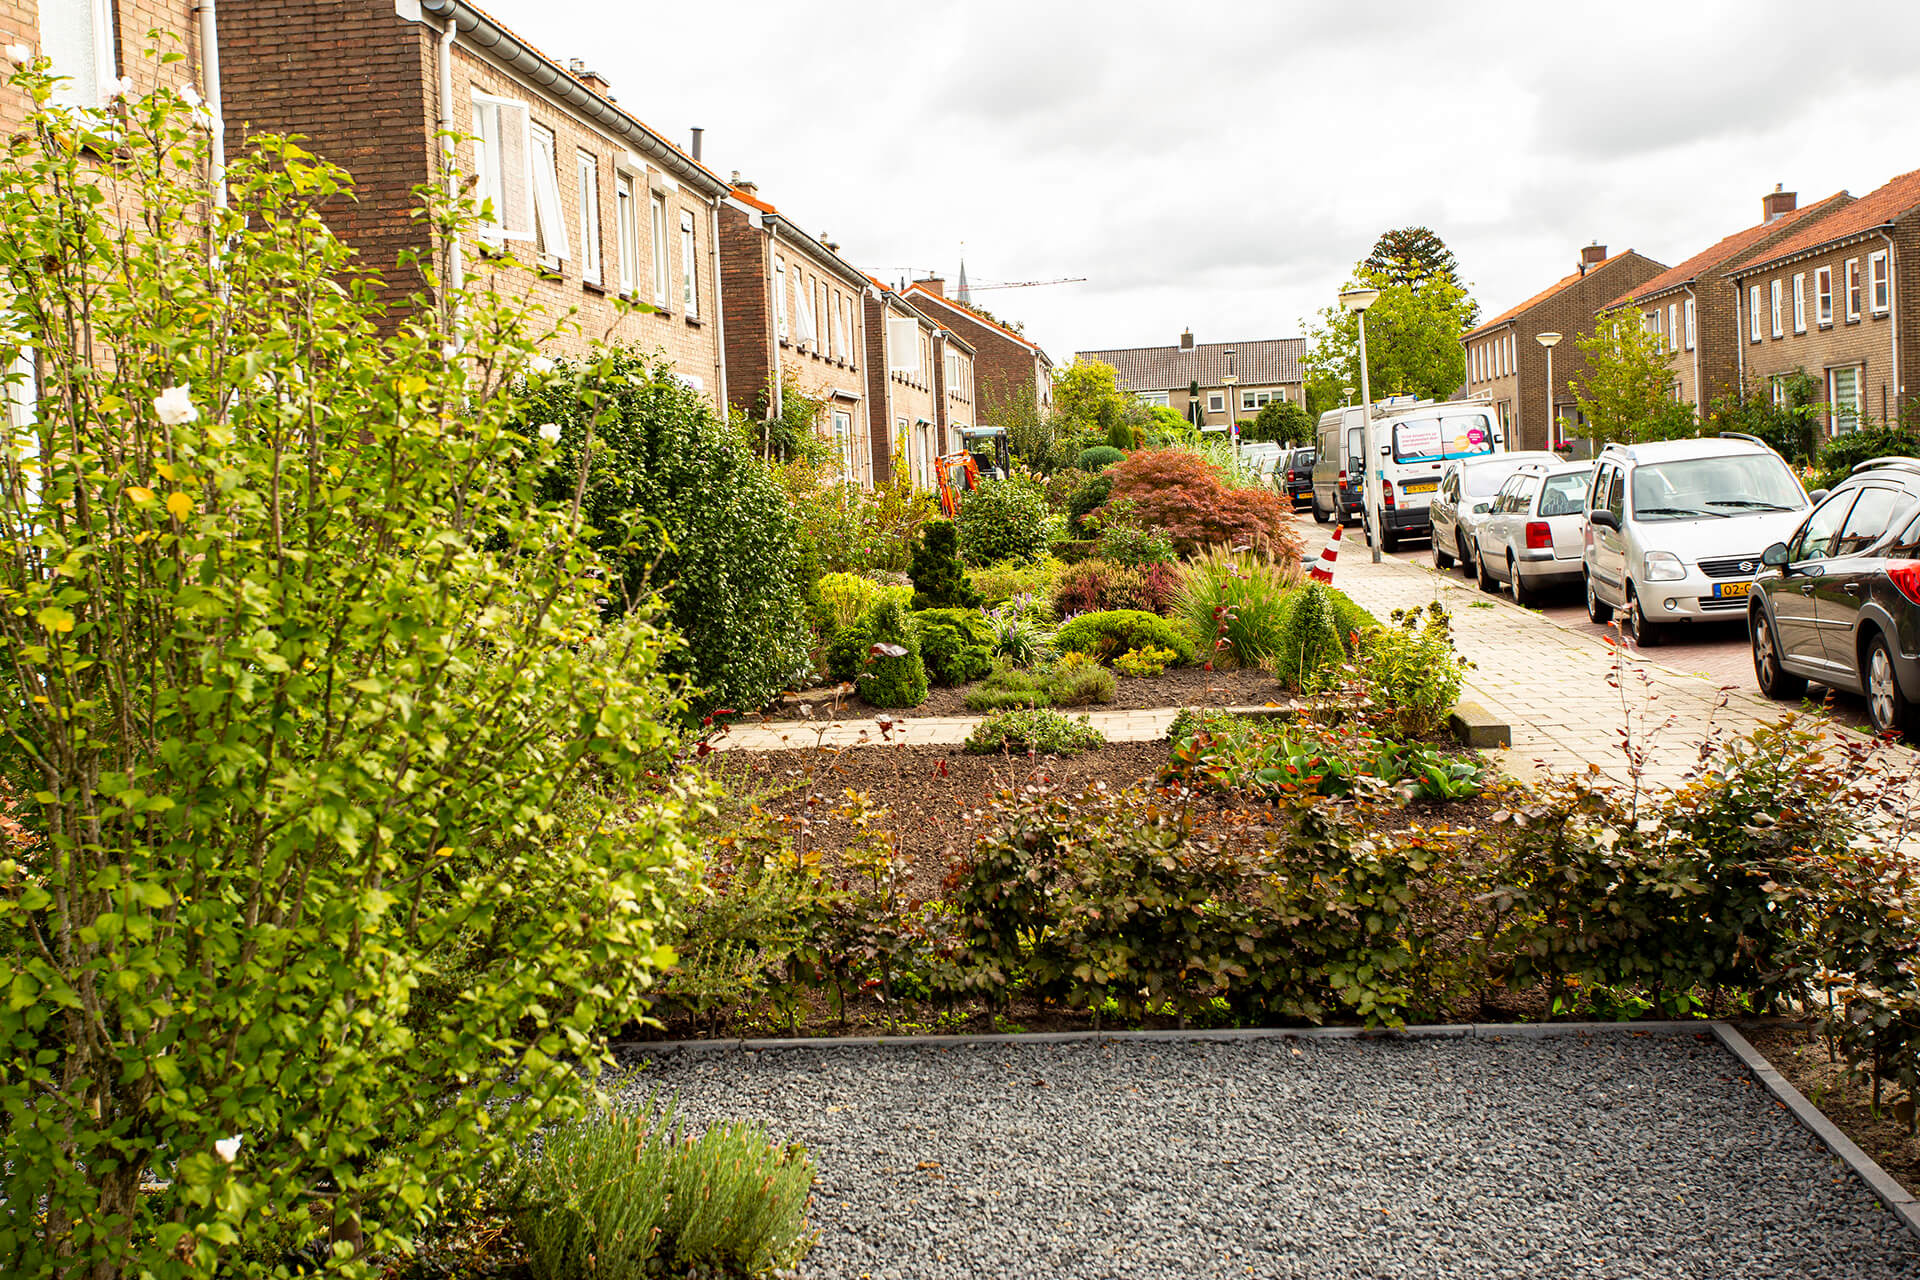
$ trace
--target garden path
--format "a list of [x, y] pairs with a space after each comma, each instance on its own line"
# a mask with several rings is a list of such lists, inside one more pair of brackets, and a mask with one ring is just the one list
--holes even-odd
[[[898, 713], [891, 720], [891, 729], [884, 734], [877, 720], [870, 716], [822, 717], [816, 720], [780, 721], [735, 725], [711, 744], [718, 750], [767, 751], [886, 743], [900, 745], [957, 745], [963, 742], [984, 717], [975, 716], [918, 718]], [[1167, 736], [1176, 708], [1094, 711], [1086, 716], [1109, 742], [1153, 741]]]

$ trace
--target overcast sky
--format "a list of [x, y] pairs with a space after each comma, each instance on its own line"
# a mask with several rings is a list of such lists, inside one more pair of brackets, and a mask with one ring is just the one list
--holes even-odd
[[1384, 228], [1425, 223], [1453, 248], [1484, 316], [1499, 312], [1571, 270], [1579, 247], [1595, 240], [1672, 264], [1760, 218], [1760, 196], [1781, 182], [1807, 203], [1844, 188], [1859, 195], [1920, 164], [1920, 0], [1342, 0], [1155, 3], [1013, 0], [632, 4], [595, 0], [480, 0], [481, 5], [554, 58], [581, 57], [610, 80], [621, 105], [684, 146], [690, 125], [706, 127], [705, 162], [725, 177], [736, 168], [802, 227], [831, 233], [849, 258], [886, 280], [936, 267], [952, 279], [962, 250], [975, 283], [1085, 276], [1087, 283], [981, 292], [976, 301], [1017, 321], [1060, 362], [1074, 350], [1169, 343], [1188, 325], [1202, 342], [1299, 335]]

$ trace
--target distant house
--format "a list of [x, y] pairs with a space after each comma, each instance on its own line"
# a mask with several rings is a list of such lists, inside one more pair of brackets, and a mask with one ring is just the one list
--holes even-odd
[[1305, 407], [1305, 392], [1301, 361], [1305, 352], [1304, 338], [1197, 344], [1189, 329], [1177, 345], [1082, 351], [1075, 357], [1108, 364], [1116, 370], [1118, 385], [1146, 403], [1172, 408], [1190, 421], [1195, 421], [1194, 392], [1199, 398], [1199, 421], [1206, 426], [1221, 426], [1256, 417], [1261, 407], [1276, 399]]
[[[1576, 340], [1593, 332], [1596, 312], [1609, 299], [1618, 297], [1666, 270], [1665, 265], [1630, 250], [1610, 257], [1597, 242], [1581, 250], [1576, 270], [1525, 301], [1497, 315], [1462, 337], [1469, 394], [1486, 394], [1505, 428], [1510, 449], [1556, 448], [1581, 434], [1581, 418], [1571, 386], [1586, 373], [1586, 360]], [[1552, 353], [1552, 386], [1547, 383], [1548, 357], [1537, 336], [1554, 331], [1563, 337]]]
[[[573, 330], [551, 343], [552, 354], [583, 354], [597, 338], [662, 352], [678, 375], [717, 407], [726, 401], [717, 283], [717, 220], [729, 184], [615, 102], [608, 83], [577, 60], [561, 64], [466, 0], [303, 0], [299, 3], [243, 3], [222, 7], [220, 41], [227, 119], [236, 131], [305, 134], [309, 149], [354, 174], [358, 197], [326, 211], [331, 229], [386, 275], [388, 301], [399, 302], [426, 285], [422, 275], [394, 264], [408, 252], [434, 264], [443, 278], [477, 272], [480, 284], [530, 301], [557, 322], [573, 313]], [[491, 212], [475, 234], [434, 244], [430, 226], [414, 216], [416, 186], [468, 184]], [[619, 297], [648, 305], [650, 312], [621, 309]], [[442, 138], [443, 131], [469, 135], [456, 144]]]
[[1904, 376], [1920, 349], [1920, 311], [1907, 298], [1920, 284], [1920, 171], [1906, 173], [1770, 245], [1726, 273], [1740, 295], [1735, 319], [1740, 377], [1750, 383], [1775, 383], [1802, 370], [1820, 385], [1828, 434], [1846, 434], [1868, 421], [1893, 423], [1909, 403]]
[[904, 299], [968, 345], [973, 352], [978, 397], [972, 412], [976, 424], [1000, 425], [994, 420], [1001, 409], [1018, 403], [1030, 392], [1040, 413], [1051, 411], [1053, 362], [1037, 344], [961, 302], [947, 298], [944, 279], [934, 276], [915, 281], [906, 291]]
[[1643, 325], [1659, 337], [1673, 374], [1676, 398], [1703, 408], [1736, 390], [1740, 382], [1740, 332], [1737, 290], [1729, 274], [1738, 264], [1757, 257], [1853, 201], [1842, 191], [1804, 208], [1797, 208], [1797, 194], [1777, 188], [1763, 197], [1763, 221], [1734, 233], [1603, 305], [1605, 311], [1632, 304], [1641, 312]]
[[822, 402], [818, 431], [835, 442], [844, 479], [868, 486], [874, 481], [868, 402], [865, 294], [868, 277], [840, 256], [836, 246], [802, 230], [736, 174], [733, 190], [720, 213], [723, 311], [730, 402], [742, 414], [771, 415], [789, 388]]

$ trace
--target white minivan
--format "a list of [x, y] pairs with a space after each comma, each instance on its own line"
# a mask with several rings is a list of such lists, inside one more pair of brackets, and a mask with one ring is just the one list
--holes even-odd
[[1382, 548], [1392, 550], [1402, 538], [1431, 536], [1430, 506], [1446, 466], [1452, 462], [1489, 455], [1504, 450], [1504, 437], [1491, 404], [1478, 400], [1419, 403], [1376, 410], [1374, 431], [1381, 491]]

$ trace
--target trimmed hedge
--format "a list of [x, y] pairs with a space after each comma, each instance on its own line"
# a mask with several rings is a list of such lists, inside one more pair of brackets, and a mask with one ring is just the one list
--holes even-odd
[[1082, 451], [1074, 464], [1080, 470], [1091, 473], [1099, 472], [1106, 467], [1123, 460], [1127, 455], [1123, 449], [1107, 444], [1090, 447]]
[[944, 686], [958, 685], [985, 676], [991, 668], [996, 639], [991, 625], [979, 612], [963, 609], [927, 609], [914, 612], [911, 616], [928, 676], [933, 683]]
[[1181, 665], [1194, 661], [1196, 649], [1191, 637], [1185, 630], [1154, 614], [1137, 610], [1113, 610], [1081, 615], [1062, 625], [1053, 638], [1059, 652], [1084, 652], [1106, 663], [1131, 650], [1153, 647], [1172, 651]]

